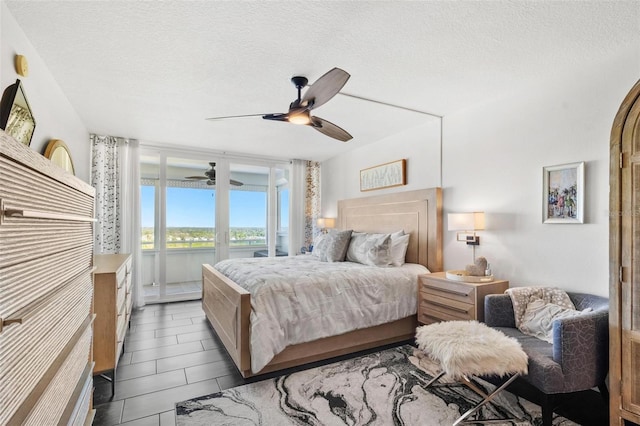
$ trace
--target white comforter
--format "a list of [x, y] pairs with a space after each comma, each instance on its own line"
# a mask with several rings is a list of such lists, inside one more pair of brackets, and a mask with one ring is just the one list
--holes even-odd
[[309, 254], [293, 257], [231, 259], [216, 263], [215, 268], [251, 293], [252, 303], [250, 345], [252, 371], [257, 374], [276, 355], [288, 346], [390, 322], [415, 314], [417, 310], [417, 275], [429, 272], [424, 266], [415, 264], [384, 268], [349, 262], [328, 263], [319, 261]]

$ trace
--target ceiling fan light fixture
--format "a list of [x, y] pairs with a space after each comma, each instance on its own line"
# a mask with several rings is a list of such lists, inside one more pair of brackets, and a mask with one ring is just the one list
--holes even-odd
[[350, 77], [349, 73], [337, 67], [330, 70], [315, 81], [302, 97], [302, 89], [308, 85], [308, 78], [301, 76], [294, 76], [291, 80], [297, 90], [297, 99], [290, 103], [288, 113], [280, 113], [254, 114], [216, 117], [209, 117], [208, 120], [230, 119], [231, 118], [260, 116], [265, 120], [287, 122], [299, 125], [306, 125], [313, 128], [323, 134], [339, 141], [346, 142], [352, 139], [351, 135], [343, 129], [328, 121], [315, 116], [310, 116], [310, 111], [319, 107], [334, 97], [342, 88]]
[[289, 116], [288, 121], [291, 123], [301, 125], [307, 125], [311, 123], [310, 115], [309, 111], [305, 111], [300, 113], [292, 115]]

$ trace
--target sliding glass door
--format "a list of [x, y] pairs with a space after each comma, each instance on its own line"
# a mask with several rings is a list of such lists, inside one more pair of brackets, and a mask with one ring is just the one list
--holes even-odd
[[280, 167], [270, 167], [236, 163], [229, 164], [232, 178], [229, 187], [228, 226], [229, 230], [228, 251], [227, 256], [220, 256], [220, 260], [228, 258], [279, 256], [288, 256], [288, 219], [289, 213], [288, 190], [288, 170]]
[[146, 303], [193, 299], [201, 297], [201, 266], [205, 263], [212, 264], [228, 258], [274, 256], [288, 255], [289, 171], [287, 167], [266, 164], [238, 162], [225, 158], [191, 158], [158, 151], [145, 151], [141, 157], [141, 208], [143, 263], [143, 280]]

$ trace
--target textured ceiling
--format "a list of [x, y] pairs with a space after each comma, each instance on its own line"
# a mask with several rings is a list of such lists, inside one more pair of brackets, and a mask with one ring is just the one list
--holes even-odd
[[205, 122], [206, 117], [242, 114], [285, 112], [297, 93], [289, 77], [303, 74], [312, 82], [336, 65], [352, 74], [342, 92], [443, 116], [475, 104], [516, 93], [554, 76], [597, 65], [634, 45], [640, 48], [640, 2], [635, 1], [446, 1], [414, 2], [382, 1], [287, 2], [149, 1], [5, 1], [10, 11], [48, 67], [90, 132], [136, 138], [146, 142], [174, 144], [276, 157], [322, 160], [433, 120], [430, 116], [339, 95], [313, 113], [342, 127], [355, 136], [348, 144], [333, 140], [308, 127], [251, 118]]

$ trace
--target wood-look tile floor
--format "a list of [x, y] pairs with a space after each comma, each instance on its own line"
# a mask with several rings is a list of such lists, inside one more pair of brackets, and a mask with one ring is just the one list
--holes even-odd
[[[116, 393], [111, 399], [111, 384], [97, 375], [94, 379], [94, 406], [96, 413], [93, 426], [109, 426], [119, 424], [133, 426], [162, 426], [175, 425], [175, 403], [180, 401], [230, 388], [246, 383], [282, 374], [274, 373], [253, 379], [244, 380], [207, 321], [201, 307], [201, 300], [166, 304], [148, 305], [132, 314], [131, 327], [125, 338], [125, 347], [116, 374]], [[603, 401], [598, 392], [586, 391], [568, 397], [563, 401], [558, 413], [582, 425], [596, 426], [608, 424], [608, 406]], [[508, 389], [535, 402], [537, 396], [515, 382]], [[380, 348], [333, 359], [324, 363], [355, 356], [381, 349]], [[296, 369], [313, 367], [321, 362]]]

